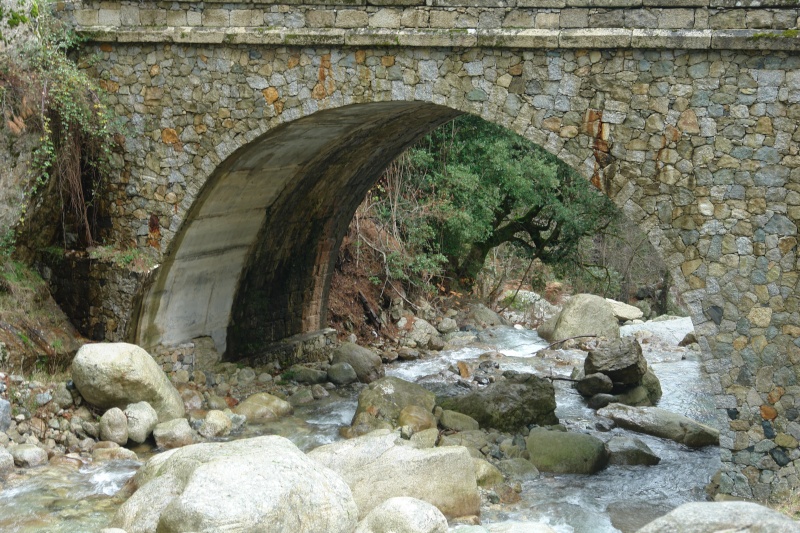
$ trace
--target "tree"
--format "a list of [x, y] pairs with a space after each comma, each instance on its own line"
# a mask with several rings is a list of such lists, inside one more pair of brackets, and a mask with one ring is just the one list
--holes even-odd
[[581, 237], [594, 233], [617, 216], [618, 211], [606, 197], [594, 190], [586, 180], [546, 151], [508, 130], [473, 116], [465, 115], [436, 130], [411, 150], [413, 169], [407, 176], [432, 208], [427, 222], [438, 237], [438, 249], [447, 258], [449, 271], [466, 287], [472, 288], [490, 250], [504, 243], [510, 243], [525, 257], [552, 264], [567, 260], [576, 253]]

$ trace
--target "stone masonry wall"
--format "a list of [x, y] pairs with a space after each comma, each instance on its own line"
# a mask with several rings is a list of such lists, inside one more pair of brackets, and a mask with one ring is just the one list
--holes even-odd
[[[135, 242], [158, 257], [179, 253], [183, 237], [195, 230], [187, 215], [211, 177], [225, 172], [225, 161], [269, 132], [329, 110], [379, 102], [423, 103], [475, 114], [521, 133], [580, 171], [615, 201], [662, 253], [692, 309], [718, 406], [726, 412], [729, 424], [722, 429], [723, 492], [762, 499], [800, 485], [800, 296], [797, 227], [800, 220], [800, 61], [794, 38], [757, 38], [760, 25], [782, 30], [796, 26], [796, 8], [735, 9], [741, 2], [674, 2], [671, 14], [691, 11], [693, 24], [723, 24], [740, 29], [661, 30], [609, 29], [479, 29], [482, 13], [501, 13], [500, 26], [517, 11], [538, 25], [539, 15], [556, 13], [559, 25], [579, 4], [587, 22], [609, 6], [634, 6], [657, 22], [666, 2], [534, 2], [508, 7], [396, 7], [401, 21], [415, 12], [429, 23], [441, 13], [458, 13], [449, 29], [366, 31], [372, 17], [389, 8], [326, 6], [314, 10], [333, 20], [331, 30], [295, 31], [289, 19], [307, 24], [312, 12], [299, 5], [225, 4], [212, 16], [216, 4], [110, 4], [97, 10], [98, 24], [118, 25], [117, 32], [99, 26], [84, 29], [97, 39], [85, 51], [98, 57], [94, 70], [106, 86], [116, 112], [128, 121], [124, 172], [114, 178], [107, 199], [116, 239]], [[236, 10], [246, 10], [258, 5], [266, 27], [263, 31], [230, 27]], [[198, 12], [208, 28], [161, 27], [172, 12]], [[123, 32], [122, 7], [138, 9], [139, 22]], [[165, 13], [149, 27], [141, 15], [146, 8]], [[341, 13], [350, 12], [359, 24], [335, 27]], [[282, 29], [266, 24], [267, 13], [281, 15]], [[263, 228], [259, 235], [280, 236], [279, 228]], [[125, 330], [107, 331], [108, 339], [126, 335]], [[375, 150], [380, 150], [386, 139], [373, 138]], [[339, 193], [352, 193], [345, 182]]]

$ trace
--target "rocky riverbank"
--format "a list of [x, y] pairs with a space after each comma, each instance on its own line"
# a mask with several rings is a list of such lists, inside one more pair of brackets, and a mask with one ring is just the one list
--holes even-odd
[[[482, 510], [515, 506], [525, 495], [526, 487], [560, 473], [589, 474], [622, 465], [655, 465], [660, 456], [632, 434], [587, 432], [568, 420], [559, 420], [552, 381], [528, 372], [506, 369], [503, 355], [489, 350], [444, 369], [422, 385], [386, 375], [405, 365], [430, 365], [441, 360], [435, 346], [456, 346], [491, 338], [497, 332], [464, 313], [414, 326], [407, 326], [399, 344], [376, 351], [344, 342], [327, 360], [284, 368], [274, 363], [253, 368], [221, 362], [208, 339], [151, 354], [131, 345], [87, 345], [75, 360], [70, 380], [52, 384], [26, 382], [18, 376], [4, 376], [5, 394], [15, 402], [0, 404], [0, 422], [7, 421], [0, 463], [8, 489], [37, 472], [37, 465], [82, 465], [122, 459], [150, 458], [117, 497], [118, 507], [112, 523], [126, 531], [170, 531], [230, 529], [237, 532], [267, 519], [280, 531], [447, 531], [448, 524], [459, 531], [501, 531], [498, 525], [479, 526]], [[319, 447], [307, 454], [282, 437], [242, 437], [267, 433], [297, 410], [326, 401], [328, 395], [358, 397], [356, 412], [340, 434], [351, 438]], [[556, 376], [573, 375], [573, 366], [610, 376], [612, 384], [622, 382], [613, 365], [576, 348], [601, 349], [606, 343], [592, 339], [569, 350], [540, 350], [532, 359], [560, 369]], [[622, 407], [617, 400], [609, 406], [604, 432], [619, 424], [647, 433], [657, 412], [647, 407]], [[503, 531], [550, 531], [549, 526], [534, 520], [514, 525], [506, 520]], [[710, 441], [680, 441], [700, 445], [714, 443], [714, 431], [691, 429], [678, 420], [675, 435], [708, 434]], [[626, 386], [640, 386], [644, 370], [634, 348], [634, 376]], [[645, 348], [655, 342], [639, 334]], [[654, 422], [659, 431], [670, 423]], [[483, 316], [499, 321], [481, 309]]]

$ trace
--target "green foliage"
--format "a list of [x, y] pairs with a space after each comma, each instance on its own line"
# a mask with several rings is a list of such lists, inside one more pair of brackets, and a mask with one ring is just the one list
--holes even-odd
[[112, 139], [117, 131], [111, 112], [103, 103], [101, 90], [91, 78], [69, 58], [70, 51], [80, 44], [78, 36], [51, 14], [51, 5], [34, 2], [24, 16], [16, 15], [15, 24], [27, 23], [30, 31], [20, 32], [15, 41], [8, 43], [9, 53], [0, 57], [0, 102], [8, 131], [17, 135], [28, 133], [38, 134], [39, 143], [33, 153], [31, 168], [33, 180], [21, 207], [20, 223], [25, 223], [27, 207], [34, 196], [45, 189], [54, 178], [58, 184], [54, 191], [60, 200], [65, 223], [80, 230], [81, 241], [85, 246], [93, 243], [92, 203], [100, 185], [100, 179], [110, 168]]
[[398, 200], [388, 177], [373, 193], [378, 197], [392, 201], [378, 202], [385, 208], [376, 210], [384, 224], [401, 226], [394, 234], [416, 251], [413, 260], [404, 259], [403, 266], [406, 271], [434, 271], [446, 264], [448, 272], [469, 287], [475, 282], [489, 251], [504, 243], [510, 243], [520, 255], [530, 260], [537, 258], [546, 263], [567, 262], [576, 252], [581, 238], [594, 232], [616, 216], [618, 211], [609, 200], [591, 188], [588, 182], [544, 150], [506, 129], [466, 114], [433, 132], [409, 151], [400, 169], [403, 181]]

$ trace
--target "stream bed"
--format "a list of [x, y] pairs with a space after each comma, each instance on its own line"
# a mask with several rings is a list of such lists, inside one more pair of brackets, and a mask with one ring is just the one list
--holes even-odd
[[[502, 531], [505, 525], [520, 522], [545, 522], [558, 532], [591, 533], [635, 531], [646, 523], [685, 502], [705, 499], [704, 487], [720, 466], [718, 447], [694, 450], [670, 441], [617, 429], [604, 433], [595, 429], [599, 419], [567, 381], [555, 380], [558, 417], [569, 430], [588, 432], [604, 440], [619, 434], [634, 436], [646, 443], [662, 460], [657, 466], [611, 466], [592, 476], [542, 474], [540, 478], [522, 483], [521, 501], [511, 505], [483, 503], [481, 521], [492, 530]], [[106, 526], [120, 502], [113, 496], [141, 464], [131, 461], [112, 461], [99, 464], [43, 466], [9, 478], [0, 489], [0, 531], [11, 533], [47, 532], [58, 533], [96, 532]], [[533, 372], [540, 376], [569, 377], [574, 365], [581, 367], [584, 362], [578, 350], [549, 351], [546, 358], [535, 353], [548, 345], [533, 331], [503, 327], [481, 332], [475, 342], [457, 350], [443, 351], [437, 357], [387, 365], [387, 375], [418, 382], [435, 391], [446, 386], [451, 368], [459, 361], [474, 361], [487, 350], [501, 353], [493, 359], [502, 369]], [[649, 364], [660, 380], [664, 394], [658, 406], [711, 425], [717, 425], [711, 397], [707, 393], [698, 353], [675, 345], [693, 326], [688, 318], [623, 328], [623, 335], [643, 329], [655, 333], [655, 342], [643, 344]], [[346, 389], [332, 391], [329, 397], [295, 409], [294, 415], [264, 426], [248, 426], [236, 439], [263, 434], [278, 434], [288, 438], [305, 451], [339, 439], [339, 428], [349, 424], [356, 407], [356, 393]], [[153, 451], [136, 448], [140, 458], [146, 460]], [[644, 342], [654, 338], [639, 333]]]

